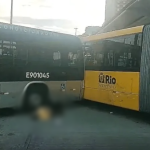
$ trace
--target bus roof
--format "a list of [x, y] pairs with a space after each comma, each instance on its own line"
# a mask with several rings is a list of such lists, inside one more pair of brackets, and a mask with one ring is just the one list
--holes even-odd
[[4, 23], [0, 22], [0, 32], [9, 33], [21, 34], [26, 35], [31, 35], [40, 36], [44, 37], [42, 36], [52, 39], [61, 39], [59, 38], [64, 39], [64, 38], [67, 39], [77, 39], [79, 38], [73, 35], [61, 33], [51, 31], [40, 29], [28, 27], [17, 25], [11, 25], [7, 23]]
[[133, 34], [137, 33], [141, 33], [143, 29], [144, 26], [138, 26], [136, 27], [128, 28], [120, 30], [113, 31], [105, 33], [94, 35], [86, 37], [82, 37], [81, 40], [84, 42], [93, 41], [97, 41], [98, 40], [110, 38], [115, 37], [119, 37], [120, 36]]

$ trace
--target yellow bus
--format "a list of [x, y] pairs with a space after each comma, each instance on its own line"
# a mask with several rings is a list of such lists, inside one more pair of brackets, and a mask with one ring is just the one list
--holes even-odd
[[84, 37], [81, 39], [84, 44], [85, 50], [85, 68], [84, 99], [98, 102], [138, 111], [146, 112], [150, 112], [150, 24], [145, 26], [141, 26], [119, 30], [101, 34]]

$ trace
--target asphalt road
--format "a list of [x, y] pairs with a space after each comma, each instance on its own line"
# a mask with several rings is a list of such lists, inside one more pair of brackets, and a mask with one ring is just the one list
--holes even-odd
[[78, 103], [66, 111], [62, 118], [61, 122], [58, 124], [53, 120], [49, 120], [46, 122], [36, 122], [32, 120], [29, 116], [20, 114], [15, 112], [8, 109], [0, 110], [0, 150], [131, 150], [149, 150], [150, 144], [150, 128], [149, 115], [142, 114], [105, 105], [88, 102]]

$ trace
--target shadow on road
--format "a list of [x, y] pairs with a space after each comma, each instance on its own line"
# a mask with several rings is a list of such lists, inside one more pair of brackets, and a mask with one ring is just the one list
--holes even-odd
[[[96, 102], [89, 101], [85, 100], [82, 101], [73, 103], [70, 106], [69, 104], [69, 109], [79, 108], [86, 107], [90, 109], [93, 109], [101, 112], [108, 113], [111, 115], [113, 115], [129, 119], [137, 123], [142, 122], [150, 124], [150, 114], [138, 112], [122, 108], [117, 107], [104, 104]], [[10, 117], [16, 115], [20, 115], [24, 113], [22, 112], [14, 109], [6, 108], [4, 109], [0, 109], [0, 118], [5, 117]], [[68, 110], [68, 107], [67, 108]]]
[[108, 113], [111, 115], [117, 115], [117, 116], [130, 119], [137, 123], [142, 122], [144, 122], [150, 124], [150, 114], [146, 113], [143, 113], [130, 110], [122, 108], [121, 108], [114, 106], [104, 104], [96, 102], [85, 100], [82, 101], [75, 104], [76, 107], [89, 107], [87, 108], [92, 109], [103, 112]]
[[21, 114], [21, 112], [17, 110], [10, 108], [2, 108], [4, 109], [0, 109], [0, 118], [5, 117], [10, 117], [16, 115]]

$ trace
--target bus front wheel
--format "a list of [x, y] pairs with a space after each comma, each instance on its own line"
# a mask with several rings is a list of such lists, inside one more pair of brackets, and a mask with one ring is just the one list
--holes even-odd
[[27, 111], [33, 111], [37, 109], [42, 106], [48, 106], [49, 102], [47, 94], [48, 95], [47, 91], [48, 92], [47, 88], [42, 85], [35, 84], [35, 85], [30, 86], [27, 90], [26, 95], [25, 93], [24, 104], [24, 110]]

